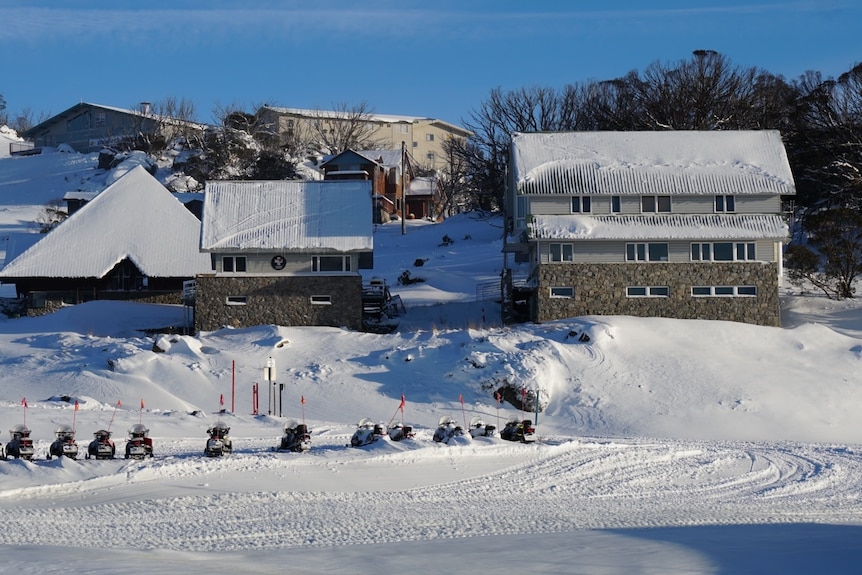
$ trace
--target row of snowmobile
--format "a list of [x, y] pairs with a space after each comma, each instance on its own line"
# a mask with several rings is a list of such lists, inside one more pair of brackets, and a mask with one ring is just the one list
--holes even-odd
[[[30, 428], [23, 424], [17, 424], [10, 430], [11, 440], [5, 445], [5, 452], [0, 444], [0, 458], [5, 459], [21, 459], [32, 461], [35, 457], [35, 450]], [[149, 434], [149, 430], [143, 424], [135, 424], [128, 429], [129, 435], [125, 448], [125, 459], [142, 459], [153, 456], [153, 444]], [[70, 425], [59, 425], [54, 433], [55, 439], [50, 445], [47, 454], [46, 459], [50, 460], [54, 457], [65, 457], [77, 460], [79, 449], [75, 436], [75, 431]], [[101, 429], [94, 433], [94, 438], [88, 445], [85, 455], [85, 459], [113, 459], [116, 454], [116, 446], [112, 438], [112, 431]]]
[[[496, 426], [485, 422], [481, 417], [477, 416], [472, 417], [467, 431], [450, 416], [441, 416], [432, 438], [434, 442], [447, 444], [459, 437], [477, 438], [482, 437], [495, 437], [497, 433]], [[358, 424], [357, 429], [352, 436], [350, 446], [359, 447], [370, 444], [384, 437], [388, 437], [391, 441], [399, 441], [414, 438], [414, 433], [412, 427], [397, 423], [390, 427], [384, 423], [375, 423], [368, 418], [363, 418]], [[520, 419], [516, 417], [509, 420], [500, 432], [500, 438], [504, 440], [525, 443], [533, 443], [536, 439], [535, 427], [530, 419]]]

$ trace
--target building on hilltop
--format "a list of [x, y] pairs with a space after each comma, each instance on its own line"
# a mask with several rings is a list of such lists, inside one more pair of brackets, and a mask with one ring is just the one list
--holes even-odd
[[516, 133], [512, 137], [509, 181], [505, 200], [508, 226], [504, 245], [504, 312], [509, 320], [547, 321], [583, 315], [625, 315], [737, 321], [772, 326], [779, 325], [779, 281], [781, 276], [783, 243], [788, 239], [788, 227], [782, 212], [782, 196], [796, 193], [784, 145], [778, 131], [667, 131], [641, 132]]
[[[365, 131], [364, 136], [365, 141], [373, 143], [373, 147], [383, 149], [400, 149], [403, 142], [415, 165], [429, 170], [442, 169], [445, 165], [444, 141], [451, 138], [466, 140], [473, 133], [457, 125], [438, 119], [424, 117], [367, 113], [354, 113], [350, 111], [330, 111], [264, 106], [257, 113], [284, 141], [298, 139], [305, 141], [317, 139], [332, 131], [338, 131], [346, 124], [360, 124]], [[338, 149], [330, 152], [337, 153], [345, 150]]]
[[36, 150], [45, 147], [56, 147], [64, 144], [81, 153], [97, 152], [104, 147], [109, 147], [122, 142], [134, 141], [142, 134], [160, 137], [168, 139], [179, 134], [202, 134], [206, 129], [206, 125], [152, 113], [149, 102], [142, 102], [139, 109], [133, 110], [81, 102], [21, 133], [22, 137], [34, 143]]
[[206, 183], [200, 249], [211, 257], [211, 270], [196, 277], [195, 331], [211, 331], [225, 326], [242, 327], [264, 324], [291, 326], [328, 326], [361, 329], [363, 318], [363, 285], [359, 270], [373, 267], [373, 227], [370, 215], [371, 182], [367, 180], [343, 181], [212, 181]]

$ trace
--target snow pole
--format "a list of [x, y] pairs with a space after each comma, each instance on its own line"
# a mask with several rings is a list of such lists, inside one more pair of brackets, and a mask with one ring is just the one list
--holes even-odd
[[222, 411], [224, 403], [224, 398], [223, 394], [220, 394], [219, 404], [220, 406], [218, 410], [218, 413], [217, 422], [220, 422], [220, 418]]
[[464, 405], [463, 395], [459, 393], [459, 400], [461, 404], [462, 415], [464, 422], [464, 430], [468, 429]]
[[117, 409], [123, 405], [119, 399], [114, 408], [111, 419], [108, 426], [107, 427], [107, 431], [110, 431], [111, 426], [113, 422]]
[[28, 405], [25, 396], [22, 400], [24, 426], [26, 427], [26, 417]]
[[231, 393], [231, 413], [235, 413], [235, 360], [232, 360], [232, 370]]
[[143, 398], [142, 397], [140, 404], [139, 420], [139, 424], [142, 424], [142, 414], [145, 406]]
[[403, 416], [403, 411], [405, 403], [405, 397], [403, 393], [401, 396], [401, 402], [399, 406], [396, 410], [396, 412], [395, 412], [390, 420], [388, 425], [391, 425], [398, 415], [399, 411], [401, 412], [402, 418], [402, 426], [404, 421]]
[[526, 411], [526, 405], [527, 391], [526, 387], [522, 387], [522, 406], [521, 410], [522, 412]]
[[501, 429], [500, 426], [500, 422], [499, 413], [500, 405], [502, 401], [502, 397], [499, 391], [495, 391], [496, 408], [497, 426], [497, 430]]
[[539, 398], [540, 390], [537, 388], [535, 392], [535, 425], [538, 425], [539, 411]]
[[79, 409], [79, 403], [77, 399], [76, 398], [74, 405], [72, 430], [74, 435], [76, 428], [76, 418], [77, 412]]
[[305, 415], [304, 410], [305, 400], [304, 395], [301, 395], [301, 409], [302, 415], [303, 425], [305, 425]]

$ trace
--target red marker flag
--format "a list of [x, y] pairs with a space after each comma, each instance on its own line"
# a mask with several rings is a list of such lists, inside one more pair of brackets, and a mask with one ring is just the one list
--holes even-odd
[[301, 404], [305, 405], [305, 399], [303, 394], [301, 397]]
[[403, 394], [401, 394], [401, 401], [399, 407], [399, 409], [403, 412], [405, 405], [405, 395]]
[[459, 394], [459, 400], [462, 405], [463, 405], [464, 401], [463, 399], [463, 395], [461, 394]]
[[117, 407], [122, 407], [122, 405], [121, 400], [118, 400], [117, 405]]
[[75, 401], [74, 407], [74, 411], [78, 411], [79, 409], [79, 403], [77, 399]]
[[522, 397], [525, 398], [526, 398], [527, 394], [527, 392], [526, 388], [523, 388], [522, 391]]
[[144, 401], [145, 400], [141, 399], [140, 406], [141, 410], [143, 410], [145, 408]]
[[495, 398], [498, 403], [500, 403], [502, 402], [502, 398], [500, 393], [499, 392], [495, 392]]
[[224, 398], [223, 394], [220, 394], [220, 400], [219, 402], [222, 407], [224, 404]]
[[24, 408], [27, 408], [28, 406], [26, 399], [27, 398], [22, 398], [22, 404]]

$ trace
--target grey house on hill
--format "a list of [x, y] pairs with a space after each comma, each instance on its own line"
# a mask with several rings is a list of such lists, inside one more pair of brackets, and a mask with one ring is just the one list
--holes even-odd
[[291, 326], [328, 326], [361, 329], [363, 313], [361, 270], [373, 266], [373, 226], [369, 213], [371, 181], [348, 181], [230, 181], [208, 182], [205, 190], [200, 249], [211, 256], [212, 271], [196, 277], [195, 331], [211, 331], [225, 326], [242, 327], [264, 324]]

